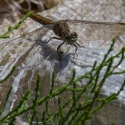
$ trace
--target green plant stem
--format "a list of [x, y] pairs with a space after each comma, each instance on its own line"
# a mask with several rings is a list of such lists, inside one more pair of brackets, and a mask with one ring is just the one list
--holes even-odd
[[34, 12], [28, 12], [30, 13], [26, 14], [27, 15], [23, 17], [15, 26], [11, 27], [12, 26], [9, 27], [7, 32], [6, 32], [2, 35], [0, 35], [0, 38], [9, 38], [8, 34], [14, 30], [15, 30], [20, 27], [23, 22]]

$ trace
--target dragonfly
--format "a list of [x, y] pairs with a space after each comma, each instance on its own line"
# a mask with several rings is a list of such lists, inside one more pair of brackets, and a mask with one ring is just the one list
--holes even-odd
[[[52, 37], [46, 42], [48, 43], [53, 39], [62, 40], [63, 42], [58, 46], [57, 51], [59, 56], [59, 60], [61, 60], [61, 56], [59, 50], [61, 46], [65, 43], [72, 45], [76, 47], [76, 52], [77, 50], [77, 44], [80, 48], [81, 47], [77, 42], [77, 38], [78, 36], [76, 32], [70, 32], [70, 29], [67, 23], [68, 22], [64, 20], [60, 20], [55, 22], [54, 21], [47, 18], [41, 16], [35, 13], [33, 13], [30, 17], [37, 22], [45, 26], [46, 27], [52, 26], [50, 27], [51, 29], [58, 37]], [[21, 10], [20, 8], [20, 12], [25, 15], [29, 12], [31, 11], [22, 8]]]
[[[31, 18], [37, 22], [43, 25], [48, 28], [48, 29], [53, 31], [58, 37], [51, 37], [47, 42], [51, 41], [53, 39], [62, 40], [63, 42], [58, 46], [57, 51], [59, 56], [59, 60], [61, 60], [61, 56], [59, 50], [61, 46], [65, 43], [75, 46], [77, 52], [77, 46], [81, 47], [77, 41], [78, 35], [76, 32], [70, 32], [70, 28], [68, 23], [71, 23], [75, 25], [79, 24], [79, 25], [83, 24], [86, 28], [87, 27], [89, 26], [91, 29], [91, 31], [96, 28], [97, 29], [105, 30], [109, 30], [110, 32], [109, 36], [112, 37], [116, 37], [124, 33], [125, 35], [125, 23], [121, 23], [107, 22], [95, 22], [83, 20], [64, 20], [54, 21], [47, 18], [41, 16], [33, 12], [31, 16], [29, 17]], [[20, 12], [25, 15], [29, 12], [31, 11], [29, 10], [27, 10], [22, 8], [21, 7]], [[43, 29], [38, 29], [41, 30]], [[113, 35], [115, 36], [110, 36]]]
[[[33, 50], [33, 49], [41, 40], [49, 31], [52, 31], [55, 35], [55, 36], [50, 38], [47, 42], [49, 42], [53, 39], [56, 39], [63, 42], [57, 47], [57, 52], [59, 56], [59, 60], [61, 60], [61, 55], [59, 51], [59, 50], [62, 46], [65, 43], [71, 45], [73, 45], [76, 49], [76, 53], [77, 51], [77, 47], [81, 47], [82, 41], [101, 40], [107, 40], [118, 37], [118, 36], [125, 35], [125, 23], [107, 22], [98, 22], [83, 20], [59, 20], [55, 21], [37, 14], [34, 12], [31, 13], [30, 18], [43, 25], [39, 28], [22, 36], [17, 39], [9, 41], [11, 44], [10, 46], [17, 46], [13, 44], [17, 44], [17, 41], [21, 41], [19, 40], [22, 39], [22, 41], [28, 40], [29, 41], [34, 41], [34, 44], [30, 44], [26, 49], [28, 50], [24, 52], [21, 52], [22, 55], [19, 58], [23, 57], [22, 56], [26, 57], [26, 55], [28, 55], [23, 53], [28, 53]], [[32, 11], [25, 9], [21, 8], [19, 11], [24, 15]], [[5, 47], [6, 52], [7, 50], [8, 49], [8, 54], [9, 52], [9, 50], [7, 47], [1, 45], [0, 48], [1, 51], [3, 51], [3, 47]], [[6, 46], [9, 46], [8, 41], [7, 43], [6, 41]], [[78, 29], [79, 32], [77, 32], [77, 27]], [[18, 57], [17, 54], [16, 57]]]

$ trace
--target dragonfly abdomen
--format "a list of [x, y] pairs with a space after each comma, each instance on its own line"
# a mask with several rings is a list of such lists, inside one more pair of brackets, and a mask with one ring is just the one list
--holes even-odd
[[[55, 22], [47, 18], [41, 16], [33, 12], [30, 16], [30, 18], [31, 18], [37, 22], [45, 26], [51, 24]], [[20, 11], [23, 15], [25, 15], [29, 12], [30, 12], [32, 11], [21, 8]]]

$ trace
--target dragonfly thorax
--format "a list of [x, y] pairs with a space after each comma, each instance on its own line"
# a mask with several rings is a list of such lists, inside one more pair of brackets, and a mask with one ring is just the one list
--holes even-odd
[[73, 33], [66, 34], [62, 37], [64, 37], [64, 41], [65, 41], [69, 44], [73, 44], [77, 41], [77, 37], [78, 37], [76, 32], [71, 32]]

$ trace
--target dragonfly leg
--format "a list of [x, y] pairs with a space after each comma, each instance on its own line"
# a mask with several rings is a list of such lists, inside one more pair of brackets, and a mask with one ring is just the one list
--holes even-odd
[[75, 54], [78, 56], [77, 52], [76, 54], [77, 50], [77, 47], [74, 43], [73, 45], [75, 46], [76, 50], [75, 49]]
[[53, 39], [63, 40], [62, 39], [57, 37], [53, 37], [51, 38], [46, 42], [42, 42], [44, 43], [48, 43]]
[[61, 56], [59, 50], [59, 48], [66, 42], [61, 43], [58, 47], [57, 50], [59, 57], [60, 62], [61, 60]]

